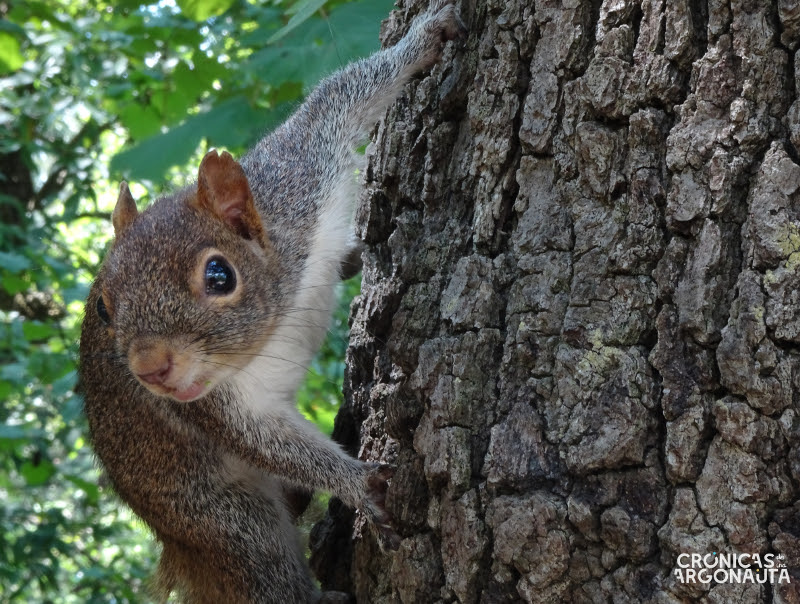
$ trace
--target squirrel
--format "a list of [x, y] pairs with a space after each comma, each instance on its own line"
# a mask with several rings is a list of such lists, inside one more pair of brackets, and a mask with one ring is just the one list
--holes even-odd
[[445, 43], [466, 33], [454, 5], [439, 1], [413, 21], [409, 31], [396, 45], [349, 65], [322, 81], [288, 120], [258, 143], [237, 162], [228, 152], [209, 151], [200, 163], [196, 183], [161, 198], [140, 213], [126, 183], [122, 181], [112, 219], [115, 237], [88, 295], [80, 343], [80, 376], [93, 448], [112, 487], [153, 532], [163, 548], [153, 587], [160, 602], [175, 594], [190, 603], [313, 602], [323, 597], [315, 586], [302, 553], [287, 498], [294, 488], [327, 490], [348, 505], [359, 509], [376, 529], [380, 544], [394, 549], [400, 544], [384, 506], [392, 466], [355, 460], [300, 415], [293, 401], [310, 361], [325, 335], [332, 311], [335, 281], [355, 242], [353, 220], [359, 158], [354, 152], [410, 79], [439, 61]]

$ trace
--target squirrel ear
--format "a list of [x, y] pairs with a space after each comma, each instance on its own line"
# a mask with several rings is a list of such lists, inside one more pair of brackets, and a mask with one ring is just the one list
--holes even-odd
[[256, 209], [248, 181], [240, 164], [226, 151], [219, 155], [215, 149], [205, 155], [199, 167], [197, 196], [191, 203], [196, 207], [209, 210], [241, 236], [247, 239], [254, 239], [263, 245], [266, 241], [260, 217]]
[[118, 199], [112, 214], [112, 222], [117, 239], [129, 227], [138, 215], [137, 207], [126, 182], [122, 181], [119, 187]]

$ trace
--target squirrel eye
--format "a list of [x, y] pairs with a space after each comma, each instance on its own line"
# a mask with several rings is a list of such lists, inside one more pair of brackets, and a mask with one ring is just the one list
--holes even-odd
[[97, 313], [102, 322], [106, 325], [109, 325], [111, 321], [108, 311], [102, 296], [99, 296], [97, 300], [96, 307]]
[[233, 291], [236, 285], [236, 279], [234, 271], [228, 263], [221, 257], [214, 257], [207, 262], [205, 270], [206, 294], [218, 295], [227, 294]]

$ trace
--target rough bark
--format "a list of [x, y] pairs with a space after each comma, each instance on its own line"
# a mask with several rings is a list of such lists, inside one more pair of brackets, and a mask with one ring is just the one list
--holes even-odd
[[[368, 530], [347, 514], [316, 532], [315, 561], [336, 588], [353, 591], [359, 602], [800, 602], [800, 355], [800, 103], [798, 99], [800, 2], [645, 0], [567, 1], [471, 0], [460, 4], [471, 34], [465, 50], [449, 54], [432, 75], [412, 85], [378, 130], [358, 220], [366, 244], [363, 293], [354, 305], [346, 381], [347, 405], [340, 415], [336, 434], [364, 458], [390, 460], [398, 466], [387, 502], [403, 541], [398, 553], [381, 554]], [[792, 579], [778, 584], [681, 583], [674, 574], [679, 553], [779, 553]], [[422, 2], [411, 1], [385, 25], [386, 39], [394, 40]]]

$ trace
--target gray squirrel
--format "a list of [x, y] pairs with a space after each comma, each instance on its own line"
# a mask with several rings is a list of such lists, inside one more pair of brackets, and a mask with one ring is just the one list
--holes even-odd
[[114, 490], [153, 531], [164, 548], [154, 583], [155, 596], [163, 602], [174, 592], [190, 603], [312, 602], [321, 598], [310, 576], [286, 499], [293, 488], [328, 491], [365, 515], [386, 547], [397, 547], [399, 539], [383, 506], [392, 468], [351, 458], [296, 412], [294, 399], [307, 367], [328, 328], [338, 271], [353, 247], [353, 209], [356, 193], [357, 147], [411, 77], [431, 67], [440, 58], [444, 43], [466, 33], [454, 7], [440, 1], [414, 20], [407, 34], [394, 46], [348, 66], [324, 80], [282, 126], [262, 140], [237, 163], [230, 154], [211, 151], [201, 160], [196, 183], [158, 200], [140, 214], [124, 181], [112, 216], [115, 238], [88, 296], [80, 344], [80, 375], [93, 447]]

